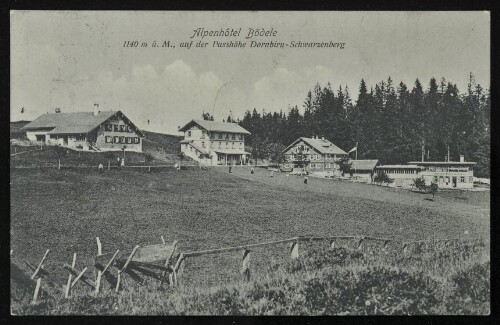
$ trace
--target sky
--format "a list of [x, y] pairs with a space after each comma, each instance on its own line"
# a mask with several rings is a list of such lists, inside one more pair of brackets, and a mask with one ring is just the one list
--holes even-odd
[[[487, 12], [231, 12], [65, 11], [11, 11], [11, 121], [31, 120], [58, 107], [64, 112], [92, 111], [96, 102], [102, 110], [120, 110], [140, 128], [151, 131], [175, 134], [178, 128], [204, 112], [212, 113], [217, 121], [226, 118], [231, 111], [234, 117], [242, 118], [246, 110], [286, 111], [296, 105], [301, 109], [307, 92], [318, 82], [323, 86], [330, 82], [334, 90], [347, 86], [353, 99], [357, 98], [362, 77], [369, 87], [389, 77], [397, 84], [402, 81], [411, 89], [417, 77], [427, 89], [430, 78], [445, 79], [457, 85], [460, 91], [465, 92], [470, 71], [483, 88], [490, 87], [490, 16]], [[330, 48], [212, 48], [213, 40], [221, 41], [296, 42], [345, 42], [344, 49]], [[208, 30], [242, 29], [239, 37], [191, 37], [197, 28]], [[276, 35], [245, 39], [249, 28], [276, 31]], [[124, 47], [125, 41], [148, 42], [148, 47]], [[153, 40], [160, 44], [170, 40], [175, 48], [150, 47]], [[210, 44], [204, 48], [196, 48], [195, 43], [201, 40]], [[191, 49], [179, 47], [180, 43], [193, 41]]]

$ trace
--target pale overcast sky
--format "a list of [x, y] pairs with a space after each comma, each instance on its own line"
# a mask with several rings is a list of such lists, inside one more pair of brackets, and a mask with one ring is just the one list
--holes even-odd
[[[220, 91], [215, 107], [215, 118], [222, 121], [231, 109], [235, 117], [242, 117], [246, 110], [256, 108], [260, 111], [287, 111], [289, 106], [302, 105], [307, 92], [317, 81], [324, 87], [329, 80], [334, 89], [348, 84], [352, 97], [356, 99], [361, 78], [370, 86], [390, 76], [397, 85], [402, 80], [410, 89], [418, 77], [426, 88], [431, 77], [446, 79], [458, 85], [460, 91], [465, 92], [469, 72], [473, 73], [477, 82], [489, 89], [490, 69], [490, 14], [485, 12], [188, 12], [102, 12], [16, 11], [11, 13], [11, 120], [31, 120], [59, 106], [63, 112], [92, 111], [94, 103], [99, 103], [101, 110], [121, 110], [141, 129], [174, 134], [178, 126], [200, 116], [203, 111], [212, 112], [215, 97], [220, 86], [228, 82]], [[248, 28], [275, 29], [276, 37], [259, 37], [258, 41], [305, 41], [346, 42], [344, 50], [328, 48], [285, 49], [253, 48], [211, 48], [213, 40], [243, 40]], [[209, 48], [179, 48], [178, 42], [189, 42], [194, 29], [220, 30], [222, 28], [243, 28], [239, 38], [205, 38]], [[177, 45], [176, 49], [154, 48], [123, 48], [126, 40], [162, 43], [168, 40]], [[26, 113], [20, 113], [23, 106]]]

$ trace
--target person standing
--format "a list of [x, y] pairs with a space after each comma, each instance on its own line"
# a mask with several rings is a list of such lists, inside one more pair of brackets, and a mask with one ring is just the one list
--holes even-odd
[[304, 184], [307, 184], [308, 183], [308, 179], [307, 176], [304, 176]]
[[103, 164], [101, 163], [99, 163], [98, 168], [99, 172], [103, 172]]
[[121, 165], [120, 163], [121, 167], [123, 167], [125, 166], [125, 159], [121, 159]]
[[252, 167], [251, 170], [251, 174], [254, 174], [254, 167]]
[[119, 168], [121, 164], [120, 161], [120, 157], [117, 157], [117, 165]]

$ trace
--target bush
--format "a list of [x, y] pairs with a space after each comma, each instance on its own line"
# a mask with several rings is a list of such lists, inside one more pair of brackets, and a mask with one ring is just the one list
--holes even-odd
[[427, 190], [427, 187], [424, 179], [422, 178], [415, 178], [412, 185], [419, 190], [419, 191], [424, 192]]
[[389, 184], [393, 182], [393, 179], [389, 178], [387, 174], [386, 173], [382, 171], [383, 172], [379, 172], [375, 175], [374, 180], [375, 183], [385, 183]]

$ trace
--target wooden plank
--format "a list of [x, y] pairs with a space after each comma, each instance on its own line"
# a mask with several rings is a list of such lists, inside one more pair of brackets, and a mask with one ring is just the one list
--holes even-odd
[[117, 282], [115, 290], [117, 293], [119, 290], [121, 281], [121, 277], [122, 273], [126, 270], [129, 264], [140, 247], [139, 245], [136, 245], [128, 257], [124, 264], [122, 268], [118, 273]]
[[299, 253], [298, 248], [299, 250], [299, 246], [298, 242], [292, 242], [290, 246], [290, 255], [291, 259], [297, 259], [299, 257]]
[[[70, 294], [71, 285], [72, 281], [72, 276], [74, 275], [70, 272], [67, 283], [66, 288], [65, 294], [65, 298], [69, 298]], [[74, 268], [76, 263], [76, 253], [74, 253], [71, 267]]]
[[244, 245], [224, 248], [208, 250], [200, 251], [188, 252], [183, 254], [185, 258], [190, 257], [222, 253], [234, 251], [239, 251], [256, 247], [260, 247], [272, 245], [283, 244], [294, 242], [298, 241], [298, 237], [288, 239], [275, 241], [260, 243]]
[[51, 250], [46, 250], [46, 251], [42, 259], [38, 265], [38, 266], [35, 270], [31, 277], [31, 279], [35, 279], [36, 276], [42, 267], [42, 266], [50, 251]]
[[[74, 280], [73, 283], [77, 283], [74, 281], [80, 280], [87, 285], [93, 288], [95, 287], [95, 283], [89, 278], [83, 274], [83, 271], [79, 271], [75, 268], [74, 268], [69, 265], [65, 264], [62, 266], [76, 277], [81, 276], [77, 279]], [[87, 267], [84, 269], [86, 272]], [[70, 286], [73, 287], [73, 284]]]
[[[63, 287], [52, 278], [50, 277], [48, 272], [44, 269], [43, 270], [43, 266], [39, 269], [38, 274], [39, 276], [47, 280], [49, 284], [50, 284], [54, 287], [59, 290], [63, 290]], [[25, 261], [25, 263], [31, 271], [37, 270], [36, 269], [36, 267], [35, 267], [30, 263], [27, 261]]]
[[37, 302], [37, 297], [38, 299], [39, 292], [41, 285], [41, 280], [40, 276], [37, 280], [35, 289], [32, 301], [32, 304], [36, 304]]
[[[78, 281], [84, 274], [88, 268], [89, 267], [85, 267], [76, 277], [72, 283], [71, 282], [71, 287], [74, 287], [75, 285]], [[93, 287], [92, 285], [91, 287]]]
[[[143, 262], [148, 263], [160, 261], [163, 261], [168, 258], [171, 254], [173, 249], [173, 245], [169, 244], [156, 244], [154, 245], [142, 246], [137, 249], [133, 257], [132, 261], [137, 262]], [[112, 257], [113, 253], [107, 253], [99, 256], [96, 256], [94, 260], [94, 264], [98, 264], [105, 265], [109, 260]], [[118, 253], [115, 260], [125, 260], [130, 255], [133, 250], [123, 250]]]
[[243, 281], [250, 281], [250, 256], [251, 251], [249, 250], [245, 250], [243, 253], [242, 265], [242, 269], [241, 271], [243, 279]]

